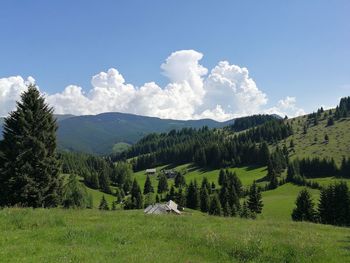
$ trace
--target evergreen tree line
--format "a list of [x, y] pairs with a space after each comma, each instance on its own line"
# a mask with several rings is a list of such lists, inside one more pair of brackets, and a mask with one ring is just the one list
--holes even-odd
[[[134, 194], [131, 190], [131, 196], [126, 201], [124, 205], [124, 209], [135, 209], [145, 207], [155, 202], [174, 200], [180, 207], [186, 207], [191, 209], [198, 210], [211, 215], [222, 216], [239, 216], [249, 218], [255, 218], [257, 214], [261, 213], [263, 205], [261, 194], [261, 189], [254, 183], [247, 192], [248, 199], [240, 206], [240, 198], [244, 197], [244, 192], [242, 188], [242, 183], [235, 173], [230, 171], [221, 169], [219, 174], [218, 183], [220, 187], [217, 189], [215, 184], [210, 182], [204, 177], [199, 187], [197, 180], [191, 181], [187, 186], [184, 176], [179, 172], [175, 178], [174, 183], [169, 189], [166, 177], [162, 175], [159, 176], [158, 188], [154, 202], [145, 202], [142, 207], [141, 200], [146, 200], [147, 196], [151, 196], [155, 194], [155, 190], [153, 187], [149, 176], [147, 176], [144, 186], [143, 194], [144, 198], [141, 198], [142, 194], [140, 189], [136, 187], [138, 182], [134, 181], [133, 188], [137, 189]], [[135, 195], [136, 204], [131, 201]]]
[[66, 174], [75, 174], [82, 177], [84, 179], [84, 183], [91, 188], [100, 190], [111, 195], [112, 191], [110, 185], [116, 186], [125, 193], [127, 193], [131, 190], [132, 184], [132, 173], [133, 173], [131, 165], [125, 162], [120, 162], [114, 163], [108, 158], [79, 153], [61, 153], [59, 155], [62, 165], [62, 172]]
[[316, 157], [311, 159], [310, 158], [300, 159], [302, 160], [297, 159], [289, 163], [287, 173], [287, 181], [292, 182], [296, 182], [304, 180], [308, 178], [316, 178], [329, 177], [334, 176], [344, 178], [350, 178], [350, 158], [343, 158], [340, 168], [336, 166], [334, 159], [321, 159]]
[[316, 222], [324, 224], [328, 224], [342, 226], [350, 226], [350, 193], [347, 184], [344, 182], [340, 182], [321, 189], [319, 201], [317, 207], [315, 205], [308, 190], [304, 189], [299, 194], [296, 201], [296, 207], [292, 213], [292, 219], [296, 221], [305, 221]]
[[[183, 141], [170, 147], [156, 147], [154, 152], [141, 155], [134, 159], [133, 164], [134, 170], [138, 171], [149, 167], [156, 166], [168, 163], [179, 164], [193, 162], [201, 167], [209, 167], [216, 168], [232, 166], [256, 164], [266, 165], [269, 158], [267, 154], [265, 142], [276, 142], [292, 134], [292, 129], [290, 125], [286, 125], [282, 120], [273, 120], [234, 136], [225, 136], [223, 131], [204, 129], [199, 130], [191, 129], [191, 133], [195, 134], [192, 138]], [[132, 146], [130, 152], [136, 154], [139, 147], [136, 143], [134, 150]], [[142, 145], [147, 148], [147, 140], [143, 140]], [[162, 140], [167, 141], [168, 136], [162, 135]], [[172, 136], [183, 133], [175, 131]], [[126, 156], [131, 157], [126, 152]], [[151, 137], [156, 138], [153, 134]], [[153, 145], [153, 141], [150, 143]]]
[[229, 129], [236, 132], [242, 131], [256, 126], [261, 125], [269, 121], [277, 119], [276, 117], [272, 115], [262, 114], [257, 114], [259, 115], [254, 115], [235, 119], [233, 124], [227, 127]]

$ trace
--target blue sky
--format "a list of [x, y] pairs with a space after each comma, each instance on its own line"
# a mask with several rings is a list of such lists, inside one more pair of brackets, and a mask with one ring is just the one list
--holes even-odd
[[226, 60], [231, 64], [246, 67], [257, 86], [269, 99], [264, 109], [277, 105], [278, 101], [288, 96], [296, 97], [297, 105], [308, 113], [321, 105], [331, 106], [336, 104], [339, 97], [350, 95], [350, 1], [172, 1], [64, 1], [0, 1], [0, 78], [7, 78], [11, 76], [34, 77], [41, 90], [50, 94], [62, 92], [65, 87], [72, 84], [82, 87], [87, 93], [92, 87], [90, 82], [92, 76], [102, 71], [106, 72], [110, 68], [116, 68], [128, 83], [132, 83], [136, 87], [140, 87], [147, 82], [153, 81], [163, 88], [170, 82], [162, 73], [160, 66], [172, 52], [191, 49], [200, 52], [203, 56], [199, 63], [210, 71], [219, 61]]

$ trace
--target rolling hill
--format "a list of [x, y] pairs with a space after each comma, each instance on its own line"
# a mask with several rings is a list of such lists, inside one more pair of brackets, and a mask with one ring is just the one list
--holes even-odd
[[[95, 115], [80, 116], [66, 115], [56, 115], [58, 122], [59, 128], [57, 133], [59, 149], [63, 150], [83, 152], [87, 153], [103, 155], [112, 153], [114, 151], [119, 151], [129, 144], [133, 144], [146, 135], [155, 132], [167, 132], [173, 129], [190, 128], [200, 128], [204, 126], [211, 128], [220, 128], [232, 124], [234, 120], [223, 122], [218, 122], [210, 119], [192, 120], [185, 121], [181, 120], [164, 119], [114, 112], [116, 113], [106, 113]], [[2, 135], [2, 130], [3, 118], [0, 118], [0, 140]]]

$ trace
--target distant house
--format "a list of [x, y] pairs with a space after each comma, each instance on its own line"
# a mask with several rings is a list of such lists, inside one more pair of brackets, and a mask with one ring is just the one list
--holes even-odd
[[163, 170], [163, 172], [166, 176], [166, 177], [170, 179], [171, 178], [175, 178], [177, 174], [177, 172], [173, 170]]
[[180, 215], [181, 213], [178, 209], [178, 205], [174, 202], [171, 200], [164, 204], [160, 204], [158, 203], [153, 205], [149, 205], [144, 211], [145, 214], [175, 214]]
[[152, 175], [156, 174], [156, 169], [155, 168], [153, 169], [146, 169], [146, 174], [148, 175]]

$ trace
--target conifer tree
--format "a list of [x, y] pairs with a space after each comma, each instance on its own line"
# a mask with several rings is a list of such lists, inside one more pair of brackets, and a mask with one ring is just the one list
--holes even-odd
[[56, 121], [53, 115], [53, 109], [46, 104], [44, 99], [34, 85], [29, 85], [28, 90], [23, 93], [15, 111], [11, 112], [9, 116], [5, 119], [4, 126], [3, 139], [1, 149], [2, 153], [0, 185], [0, 191], [2, 194], [0, 198], [0, 205], [17, 205], [35, 207], [55, 207], [60, 203], [62, 186], [59, 176], [59, 164], [56, 152], [56, 134], [57, 126]]
[[187, 190], [186, 202], [186, 206], [189, 208], [193, 209], [197, 209], [199, 206], [200, 201], [199, 198], [197, 186], [195, 182], [191, 181]]
[[102, 171], [99, 176], [99, 183], [101, 191], [102, 191], [109, 194], [112, 193], [110, 186], [111, 181], [110, 183], [109, 175], [105, 172], [107, 171]]
[[103, 195], [99, 205], [99, 209], [102, 210], [109, 210], [109, 207], [104, 195]]
[[257, 186], [256, 182], [254, 181], [250, 188], [247, 204], [249, 209], [253, 212], [259, 214], [261, 213], [263, 206], [262, 198], [260, 189]]
[[226, 181], [226, 174], [224, 170], [222, 168], [219, 173], [218, 182], [218, 183], [220, 186], [224, 185], [224, 184]]
[[205, 177], [203, 177], [201, 185], [201, 188], [206, 188], [209, 195], [210, 194], [211, 194], [212, 191], [211, 186], [207, 178]]
[[132, 185], [131, 194], [131, 208], [134, 209], [142, 209], [144, 205], [144, 201], [140, 186], [139, 185], [136, 180], [135, 178]]
[[146, 180], [144, 185], [144, 189], [143, 194], [154, 193], [154, 189], [151, 182], [149, 175], [147, 175]]
[[263, 165], [267, 165], [267, 164], [269, 160], [270, 154], [268, 146], [268, 145], [265, 141], [261, 144], [260, 153], [260, 163]]
[[162, 173], [159, 177], [159, 180], [157, 192], [160, 194], [168, 191], [168, 186], [167, 177], [163, 174]]
[[85, 208], [89, 205], [88, 203], [88, 199], [89, 197], [85, 186], [79, 182], [76, 176], [76, 175], [71, 174], [69, 177], [68, 183], [64, 186], [63, 193], [63, 199], [62, 201], [63, 207], [68, 208]]
[[302, 189], [304, 190], [301, 190], [296, 200], [296, 208], [293, 209], [292, 215], [292, 219], [295, 221], [311, 221], [311, 222], [315, 221], [315, 215], [314, 204], [312, 200], [311, 196], [308, 190], [306, 189]]
[[174, 179], [175, 188], [176, 186], [177, 188], [186, 186], [185, 178], [183, 174], [180, 172], [179, 172]]
[[202, 187], [200, 191], [200, 210], [203, 212], [208, 212], [209, 210], [210, 203], [210, 199], [208, 191], [206, 187]]
[[226, 202], [222, 208], [222, 212], [223, 216], [227, 217], [232, 215], [230, 207], [229, 202]]
[[331, 126], [334, 125], [334, 121], [333, 117], [329, 117], [327, 122], [327, 126]]
[[217, 194], [215, 193], [214, 193], [211, 199], [210, 203], [209, 214], [212, 215], [220, 216], [222, 212], [221, 205]]
[[114, 211], [118, 208], [116, 208], [116, 203], [114, 200], [112, 203], [112, 211]]
[[246, 201], [244, 201], [239, 214], [241, 218], [249, 218], [254, 219], [256, 218], [256, 214], [249, 209]]
[[172, 185], [169, 192], [167, 196], [167, 200], [169, 201], [170, 200], [175, 200], [176, 195], [175, 193], [175, 189], [173, 185]]
[[181, 207], [185, 207], [186, 205], [186, 197], [184, 193], [182, 188], [179, 188], [178, 192], [176, 194], [176, 199], [175, 199], [177, 204]]
[[156, 198], [156, 203], [159, 203], [160, 201], [159, 195], [157, 193]]

